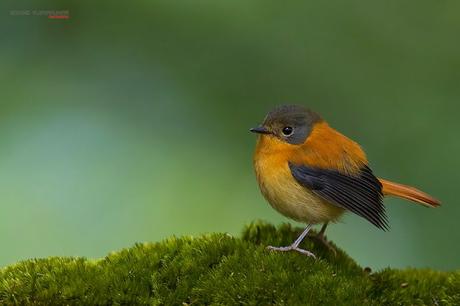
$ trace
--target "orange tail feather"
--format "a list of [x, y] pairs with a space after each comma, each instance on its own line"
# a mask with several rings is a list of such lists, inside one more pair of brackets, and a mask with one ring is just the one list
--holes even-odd
[[383, 186], [383, 194], [386, 196], [394, 196], [409, 200], [423, 205], [429, 207], [436, 207], [441, 205], [440, 201], [421, 191], [413, 187], [393, 182], [389, 181], [379, 178], [379, 180]]

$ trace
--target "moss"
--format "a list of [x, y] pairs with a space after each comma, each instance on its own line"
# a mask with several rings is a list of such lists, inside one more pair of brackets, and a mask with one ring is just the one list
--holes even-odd
[[308, 238], [302, 246], [314, 251], [321, 259], [317, 260], [295, 253], [274, 253], [264, 250], [267, 244], [288, 245], [301, 231], [284, 224], [278, 228], [258, 221], [245, 228], [241, 238], [235, 238], [225, 234], [214, 234], [197, 237], [172, 238], [159, 243], [137, 244], [130, 248], [113, 253], [100, 260], [90, 260], [83, 258], [53, 258], [27, 260], [0, 270], [0, 304], [33, 305], [63, 304], [68, 305], [101, 305], [105, 304], [124, 305], [142, 304], [157, 305], [178, 305], [197, 304], [232, 305], [236, 304], [259, 305], [275, 304], [290, 305], [460, 305], [460, 272], [441, 272], [414, 269], [400, 270], [387, 269], [370, 275], [340, 249], [336, 257], [323, 246]]

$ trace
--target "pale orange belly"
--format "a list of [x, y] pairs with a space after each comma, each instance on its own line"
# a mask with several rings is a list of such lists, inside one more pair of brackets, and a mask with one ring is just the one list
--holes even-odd
[[342, 215], [345, 210], [330, 203], [322, 199], [306, 188], [300, 185], [293, 177], [291, 173], [287, 162], [284, 163], [274, 162], [267, 158], [255, 158], [254, 165], [259, 186], [263, 195], [273, 208], [285, 216], [297, 221], [314, 224], [318, 223], [322, 223], [330, 221], [334, 222]]

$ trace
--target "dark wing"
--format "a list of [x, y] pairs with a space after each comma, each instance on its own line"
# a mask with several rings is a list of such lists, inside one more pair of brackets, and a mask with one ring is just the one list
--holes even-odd
[[343, 174], [335, 170], [322, 169], [288, 163], [292, 174], [299, 184], [308, 188], [322, 198], [333, 204], [346, 209], [366, 219], [377, 227], [384, 230], [388, 230], [388, 224], [384, 206], [382, 202], [383, 196], [381, 183], [373, 174], [371, 170], [368, 166], [363, 167], [356, 176]]

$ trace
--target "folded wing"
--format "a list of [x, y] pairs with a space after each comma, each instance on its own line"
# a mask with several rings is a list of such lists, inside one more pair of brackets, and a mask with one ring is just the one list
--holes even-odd
[[309, 189], [322, 198], [330, 203], [346, 209], [364, 218], [382, 230], [388, 230], [388, 224], [383, 203], [382, 183], [374, 176], [371, 170], [368, 166], [364, 166], [354, 175], [344, 174], [335, 170], [317, 168], [304, 165], [297, 165], [289, 162], [290, 169], [293, 176], [299, 184]]

